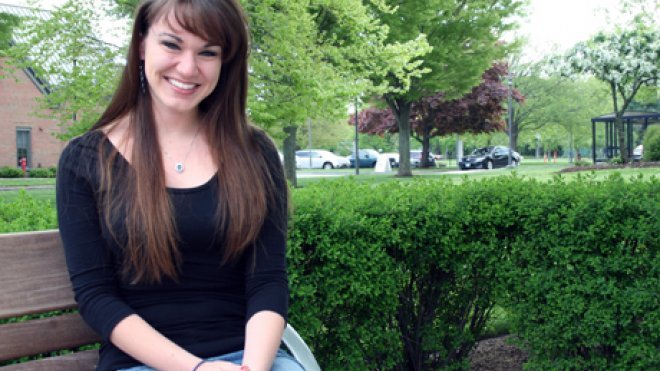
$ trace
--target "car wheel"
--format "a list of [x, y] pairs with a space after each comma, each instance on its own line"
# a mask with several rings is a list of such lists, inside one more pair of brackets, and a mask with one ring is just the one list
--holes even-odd
[[486, 161], [485, 166], [486, 169], [491, 170], [493, 169], [493, 162], [489, 160], [490, 161]]
[[332, 163], [327, 162], [323, 164], [323, 169], [332, 169], [335, 167], [332, 164]]
[[512, 162], [512, 166], [517, 167], [519, 164], [517, 160], [513, 159]]

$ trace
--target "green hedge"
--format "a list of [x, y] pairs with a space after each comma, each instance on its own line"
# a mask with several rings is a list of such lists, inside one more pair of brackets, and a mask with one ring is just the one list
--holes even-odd
[[28, 194], [24, 189], [18, 191], [18, 196], [9, 200], [0, 200], [0, 233], [44, 230], [57, 228], [57, 219], [54, 202], [36, 199]]
[[528, 189], [517, 195], [518, 201], [512, 205], [519, 221], [510, 248], [510, 257], [502, 266], [502, 275], [505, 279], [507, 297], [502, 302], [512, 315], [513, 329], [531, 351], [530, 369], [587, 370], [647, 370], [660, 368], [659, 346], [660, 342], [660, 261], [657, 256], [660, 243], [660, 184], [657, 179], [646, 181], [639, 179], [628, 182], [615, 176], [604, 182], [594, 182], [587, 179], [571, 183], [559, 181], [545, 185], [530, 183]]
[[18, 168], [10, 167], [6, 166], [4, 167], [0, 167], [0, 178], [19, 178], [24, 176], [24, 174], [22, 170]]
[[30, 169], [28, 173], [30, 178], [55, 178], [56, 174], [56, 169], [55, 167], [51, 167], [49, 168], [34, 168]]
[[660, 161], [660, 126], [650, 126], [646, 131], [643, 144], [644, 145], [643, 156], [643, 161]]
[[310, 344], [324, 369], [381, 370], [399, 369], [420, 370], [465, 368], [467, 353], [480, 334], [495, 302], [505, 307], [522, 344], [531, 352], [530, 369], [654, 369], [658, 364], [657, 346], [660, 332], [658, 298], [659, 277], [658, 238], [660, 208], [658, 179], [627, 181], [616, 176], [600, 182], [584, 176], [568, 183], [560, 178], [545, 183], [511, 177], [465, 182], [461, 186], [431, 179], [370, 185], [349, 181], [325, 182], [294, 192], [294, 212], [289, 249], [292, 292], [291, 322]]

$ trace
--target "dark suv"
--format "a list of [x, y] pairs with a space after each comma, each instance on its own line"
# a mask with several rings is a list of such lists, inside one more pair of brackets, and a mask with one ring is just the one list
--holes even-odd
[[[469, 155], [462, 158], [458, 163], [459, 168], [462, 170], [477, 168], [488, 169], [492, 169], [498, 167], [505, 167], [508, 165], [509, 147], [501, 146], [489, 146], [487, 147], [477, 148]], [[511, 165], [518, 166], [522, 158], [518, 152], [511, 150]]]

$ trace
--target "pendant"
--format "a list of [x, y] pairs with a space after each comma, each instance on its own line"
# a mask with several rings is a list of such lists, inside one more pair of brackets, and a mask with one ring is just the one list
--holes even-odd
[[185, 168], [183, 163], [179, 162], [175, 164], [175, 170], [177, 173], [181, 173], [183, 172]]

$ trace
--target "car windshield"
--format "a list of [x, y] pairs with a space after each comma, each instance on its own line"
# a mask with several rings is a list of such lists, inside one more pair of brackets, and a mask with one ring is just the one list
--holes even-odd
[[478, 156], [482, 156], [488, 154], [489, 152], [489, 148], [476, 148], [472, 153], [472, 155]]

